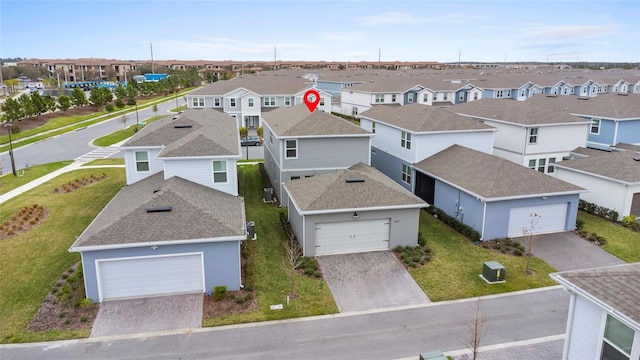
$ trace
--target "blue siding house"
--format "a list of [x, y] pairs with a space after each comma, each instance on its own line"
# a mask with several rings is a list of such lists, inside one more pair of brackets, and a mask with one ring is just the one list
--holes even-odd
[[495, 156], [458, 145], [454, 145], [412, 166], [415, 176], [415, 194], [421, 198], [479, 232], [482, 240], [523, 236], [526, 231], [537, 233], [548, 233], [568, 231], [575, 228], [579, 195], [584, 189]]

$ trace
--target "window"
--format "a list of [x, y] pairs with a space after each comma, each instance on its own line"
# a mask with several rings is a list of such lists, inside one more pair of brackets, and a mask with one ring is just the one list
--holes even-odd
[[524, 97], [525, 95], [525, 90], [521, 90], [520, 97]]
[[147, 151], [136, 151], [135, 153], [136, 171], [141, 172], [145, 172], [149, 171], [150, 167], [149, 166], [149, 155]]
[[284, 105], [287, 106], [291, 106], [291, 97], [285, 97], [284, 100]]
[[325, 99], [322, 97], [320, 97], [319, 106], [324, 106], [325, 104]]
[[511, 90], [507, 90], [507, 97], [510, 98], [511, 96]]
[[375, 103], [383, 103], [384, 101], [384, 94], [376, 94], [375, 97]]
[[264, 106], [269, 106], [271, 107], [276, 106], [276, 98], [274, 97], [264, 97], [263, 102], [264, 100]]
[[248, 107], [253, 107], [254, 105], [254, 99], [252, 98], [248, 98]]
[[424, 93], [423, 96], [423, 102], [427, 103], [429, 98], [429, 94], [428, 93]]
[[465, 99], [465, 94], [464, 92], [460, 92], [459, 95], [459, 101], [464, 101]]
[[297, 180], [301, 178], [300, 176], [292, 176], [291, 175], [290, 180]]
[[599, 119], [594, 119], [596, 118], [592, 119], [592, 123], [590, 129], [590, 133], [593, 134], [599, 134], [601, 120]]
[[236, 98], [231, 98], [229, 99], [230, 103], [230, 107], [236, 107]]
[[413, 103], [414, 101], [414, 93], [408, 93], [408, 97], [407, 99], [408, 103]]
[[203, 107], [205, 106], [204, 99], [205, 98], [195, 97], [193, 98], [192, 99], [192, 106], [195, 107]]
[[214, 106], [216, 107], [220, 107], [221, 105], [221, 101], [220, 97], [215, 97], [214, 100]]
[[372, 133], [375, 133], [376, 131], [376, 122], [372, 122]]
[[403, 148], [410, 149], [411, 147], [411, 134], [406, 132], [402, 131], [401, 136], [401, 147]]
[[297, 140], [285, 140], [285, 158], [297, 158]]
[[448, 93], [443, 93], [443, 101], [448, 101]]
[[273, 144], [273, 138], [274, 138], [272, 133], [273, 132], [269, 131], [269, 140], [270, 144]]
[[535, 171], [536, 165], [536, 160], [534, 159], [530, 160], [529, 159], [529, 164], [528, 166], [530, 169], [534, 169]]
[[556, 158], [549, 158], [549, 162], [548, 160], [549, 165], [547, 169], [547, 173], [554, 173], [555, 169], [555, 167], [551, 165], [555, 164]]
[[354, 116], [358, 115], [358, 109], [357, 107], [353, 107], [352, 110], [352, 115]]
[[538, 171], [544, 173], [545, 173], [546, 163], [546, 159], [539, 159], [538, 162]]
[[494, 97], [498, 98], [502, 98], [503, 96], [503, 91], [501, 90], [497, 90], [496, 92], [496, 96]]
[[633, 345], [634, 334], [635, 334], [634, 330], [630, 328], [618, 320], [611, 316], [607, 315], [603, 340], [603, 344], [601, 358], [603, 360], [608, 360], [629, 359]]
[[391, 96], [391, 100], [392, 102], [396, 102], [396, 94], [392, 94]]
[[474, 100], [477, 100], [478, 98], [478, 92], [474, 92]]
[[410, 167], [406, 165], [402, 165], [402, 181], [408, 184], [411, 184], [411, 169]]
[[529, 144], [535, 144], [537, 143], [538, 129], [539, 128], [530, 128], [529, 131]]
[[213, 161], [213, 182], [216, 183], [226, 183], [227, 181], [227, 176], [226, 161]]

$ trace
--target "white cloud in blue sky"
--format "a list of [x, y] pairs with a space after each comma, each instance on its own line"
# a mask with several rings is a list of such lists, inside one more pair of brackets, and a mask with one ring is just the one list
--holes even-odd
[[273, 60], [275, 46], [278, 60], [374, 61], [378, 59], [378, 48], [383, 61], [457, 61], [460, 53], [462, 61], [529, 61], [640, 61], [640, 0], [608, 1], [546, 1], [455, 1], [299, 1], [108, 1], [73, 1], [1, 0], [0, 5], [0, 57], [72, 58], [92, 57], [141, 60], [150, 58], [149, 43], [153, 43], [155, 59], [212, 60]]

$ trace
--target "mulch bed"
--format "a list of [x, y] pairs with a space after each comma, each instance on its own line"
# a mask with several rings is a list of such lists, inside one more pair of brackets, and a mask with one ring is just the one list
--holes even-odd
[[18, 124], [21, 132], [39, 127], [45, 124], [51, 120], [59, 117], [70, 116], [77, 116], [88, 115], [96, 112], [95, 106], [88, 105], [82, 107], [76, 108], [72, 108], [66, 111], [67, 112], [58, 111], [51, 113], [43, 114], [39, 116], [26, 118], [19, 120]]
[[258, 308], [258, 304], [256, 291], [241, 290], [237, 291], [228, 291], [224, 299], [220, 300], [215, 300], [213, 295], [205, 295], [203, 303], [203, 319], [211, 318], [224, 317], [241, 313], [254, 311]]
[[0, 240], [19, 235], [37, 227], [45, 221], [49, 214], [49, 210], [34, 203], [32, 206], [28, 206], [16, 212], [12, 215], [0, 225]]
[[525, 246], [517, 242], [510, 239], [495, 239], [497, 240], [482, 241], [478, 246], [496, 253], [499, 253], [516, 256], [523, 256], [526, 254], [526, 250]]
[[108, 176], [105, 172], [101, 175], [96, 176], [92, 174], [90, 177], [86, 178], [87, 177], [82, 177], [82, 179], [76, 179], [60, 186], [61, 187], [56, 187], [52, 192], [56, 194], [72, 192], [78, 190], [83, 187], [102, 180], [107, 178]]

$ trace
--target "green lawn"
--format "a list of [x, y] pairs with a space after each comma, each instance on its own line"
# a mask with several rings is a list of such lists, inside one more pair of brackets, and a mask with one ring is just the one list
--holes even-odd
[[[36, 204], [44, 206], [49, 212], [48, 218], [37, 228], [25, 233], [0, 241], [0, 260], [2, 276], [0, 276], [0, 317], [2, 321], [0, 328], [0, 342], [28, 342], [85, 337], [89, 336], [87, 331], [59, 331], [39, 333], [29, 333], [25, 328], [38, 309], [43, 299], [63, 272], [81, 259], [79, 253], [69, 253], [68, 248], [106, 204], [119, 190], [125, 183], [124, 169], [83, 169], [64, 174], [41, 186], [2, 204], [0, 215], [0, 222], [7, 220], [12, 214], [26, 206]], [[71, 193], [61, 194], [53, 194], [54, 188], [75, 179], [105, 173], [110, 177]]]
[[[531, 268], [535, 271], [535, 275], [528, 275], [524, 274], [526, 258], [506, 255], [492, 252], [474, 245], [456, 232], [424, 211], [420, 213], [420, 231], [427, 240], [427, 245], [431, 248], [434, 255], [433, 260], [423, 267], [409, 271], [418, 284], [433, 301], [439, 301], [457, 299], [522, 290], [553, 285], [558, 285], [547, 275], [557, 270], [538, 258], [531, 258]], [[504, 265], [506, 273], [505, 278], [506, 282], [502, 284], [487, 284], [480, 276], [485, 261], [497, 261]]]
[[[93, 141], [93, 144], [97, 146], [110, 146], [126, 139], [136, 134], [142, 127], [135, 124], [126, 128], [112, 133], [99, 138]], [[165, 118], [169, 115], [163, 115], [161, 116], [156, 116], [145, 120], [145, 125], [155, 121], [159, 119]]]
[[[74, 162], [70, 160], [68, 161], [64, 161], [32, 166], [27, 170], [17, 172], [23, 176], [17, 177], [13, 175], [10, 167], [3, 169], [4, 174], [0, 179], [0, 194], [6, 193], [38, 178], [59, 169]], [[16, 164], [16, 169], [23, 169], [24, 166], [19, 166]]]
[[81, 166], [88, 166], [107, 165], [125, 165], [125, 163], [124, 158], [105, 158], [103, 159], [97, 159], [83, 165]]
[[608, 252], [627, 262], [640, 262], [640, 233], [636, 232], [621, 225], [579, 210], [577, 218], [584, 221], [584, 230], [594, 233], [605, 238], [608, 242], [601, 247]]

